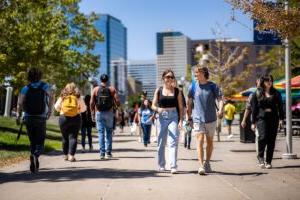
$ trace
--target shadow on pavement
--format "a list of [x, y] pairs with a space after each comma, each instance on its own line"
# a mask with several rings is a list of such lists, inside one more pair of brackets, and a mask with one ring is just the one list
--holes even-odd
[[87, 162], [92, 161], [90, 162], [98, 161], [102, 162], [103, 161], [107, 161], [118, 160], [120, 159], [116, 158], [102, 159], [102, 161], [99, 157], [99, 159], [88, 159], [80, 160], [76, 160], [76, 162]]
[[133, 139], [131, 140], [113, 140], [113, 142], [120, 143], [132, 142], [137, 141]]
[[232, 172], [224, 172], [218, 171], [214, 171], [211, 173], [210, 174], [224, 175], [239, 176], [258, 176], [267, 174], [269, 173], [261, 172], [240, 172], [236, 173]]
[[300, 168], [300, 165], [291, 165], [289, 166], [284, 166], [274, 167], [271, 168], [275, 169], [280, 169], [293, 168]]
[[138, 178], [157, 177], [165, 177], [160, 175], [154, 170], [136, 170], [114, 169], [107, 168], [99, 169], [77, 168], [61, 168], [59, 169], [41, 169], [38, 174], [31, 174], [27, 171], [23, 171], [11, 173], [0, 173], [0, 184], [11, 182], [27, 182], [31, 183], [38, 182], [66, 182], [83, 180], [92, 179], [125, 179], [123, 178], [132, 179]]
[[143, 156], [139, 157], [135, 156], [118, 156], [115, 158], [122, 158], [135, 159], [145, 159], [150, 158], [154, 158], [156, 157], [150, 156]]
[[147, 152], [151, 151], [152, 152], [156, 152], [156, 150], [150, 149], [144, 148], [146, 149], [140, 149], [126, 148], [116, 148], [118, 149], [113, 149], [113, 152]]

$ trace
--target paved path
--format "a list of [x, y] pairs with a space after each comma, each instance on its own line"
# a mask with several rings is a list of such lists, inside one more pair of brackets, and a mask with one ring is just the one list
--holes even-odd
[[[225, 141], [225, 135], [221, 138], [223, 142], [216, 142], [212, 165], [214, 172], [206, 176], [198, 176], [197, 171], [197, 165], [195, 145], [193, 145], [192, 150], [187, 150], [180, 146], [178, 163], [179, 167], [179, 174], [172, 175], [168, 172], [164, 173], [157, 172], [156, 157], [156, 145], [152, 144], [146, 148], [138, 142], [136, 136], [118, 133], [114, 137], [114, 145], [113, 160], [100, 160], [98, 151], [83, 154], [79, 151], [76, 157], [78, 161], [74, 163], [63, 161], [60, 153], [54, 153], [41, 157], [41, 168], [39, 174], [34, 175], [28, 172], [29, 161], [25, 161], [13, 166], [0, 169], [0, 200], [13, 200], [18, 199], [27, 200], [70, 199], [74, 200], [115, 199], [131, 200], [138, 199], [182, 199], [186, 200], [213, 199], [231, 200], [238, 199], [262, 199], [266, 200], [298, 199], [300, 198], [300, 160], [282, 160], [281, 156], [285, 151], [285, 140], [283, 136], [278, 137], [275, 158], [273, 162], [274, 169], [258, 169], [255, 157], [255, 145], [240, 143], [238, 132], [235, 126], [235, 135], [232, 141]], [[300, 157], [300, 137], [294, 137], [294, 150]], [[97, 144], [94, 143], [95, 149], [98, 149]]]

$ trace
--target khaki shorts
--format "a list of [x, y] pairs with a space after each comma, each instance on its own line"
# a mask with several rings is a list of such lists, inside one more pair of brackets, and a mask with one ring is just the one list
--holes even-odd
[[217, 121], [213, 121], [215, 122], [205, 123], [194, 123], [193, 126], [194, 126], [193, 128], [193, 132], [195, 135], [200, 134], [206, 134], [211, 137], [213, 137], [215, 133], [216, 129]]

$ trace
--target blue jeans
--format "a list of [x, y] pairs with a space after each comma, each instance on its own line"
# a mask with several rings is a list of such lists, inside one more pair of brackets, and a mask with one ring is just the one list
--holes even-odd
[[112, 139], [113, 123], [114, 113], [110, 111], [104, 111], [98, 112], [97, 110], [96, 115], [96, 124], [98, 132], [99, 142], [100, 150], [100, 154], [102, 155], [106, 153], [111, 153], [112, 149]]
[[143, 132], [143, 140], [145, 145], [148, 145], [146, 144], [150, 143], [151, 127], [153, 125], [149, 124], [151, 125], [141, 123], [141, 125]]
[[159, 167], [165, 167], [166, 162], [165, 159], [165, 146], [168, 138], [169, 146], [169, 153], [170, 167], [173, 168], [177, 168], [177, 161], [178, 141], [179, 137], [178, 122], [178, 114], [176, 110], [176, 109], [168, 111], [165, 111], [159, 114], [158, 141], [158, 161]]

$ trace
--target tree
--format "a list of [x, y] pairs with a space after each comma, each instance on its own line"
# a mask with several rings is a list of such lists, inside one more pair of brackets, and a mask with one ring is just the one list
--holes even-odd
[[82, 76], [88, 76], [95, 73], [97, 68], [99, 67], [100, 59], [99, 55], [94, 55], [92, 52], [96, 41], [103, 41], [101, 33], [97, 31], [93, 24], [96, 19], [96, 15], [92, 13], [89, 17], [79, 12], [78, 4], [81, 0], [2, 0], [0, 8], [0, 84], [3, 84], [5, 78], [9, 77], [11, 86], [18, 88], [26, 83], [25, 74], [29, 67], [38, 67], [43, 71], [45, 80], [57, 85], [58, 88], [62, 88], [67, 82], [74, 81], [80, 84], [83, 84], [78, 77]]
[[203, 60], [204, 54], [209, 55], [205, 61], [204, 65], [208, 67], [211, 75], [211, 79], [219, 85], [222, 90], [223, 94], [227, 97], [232, 95], [242, 90], [250, 75], [250, 73], [255, 66], [256, 65], [247, 64], [249, 65], [245, 66], [241, 73], [233, 73], [240, 64], [248, 55], [249, 48], [245, 47], [240, 47], [238, 46], [233, 49], [229, 48], [226, 40], [216, 40], [216, 42], [211, 43], [211, 46], [209, 50], [202, 53], [198, 52], [195, 56], [196, 60]]
[[284, 3], [283, 5], [284, 0], [278, 0], [275, 7], [274, 4], [268, 3], [264, 0], [225, 0], [228, 2], [235, 8], [239, 9], [250, 15], [252, 19], [258, 20], [260, 22], [256, 29], [263, 31], [264, 30], [272, 30], [278, 33], [283, 38], [287, 38], [292, 39], [300, 35], [300, 13], [299, 0], [289, 0], [289, 9], [287, 12], [284, 8]]

